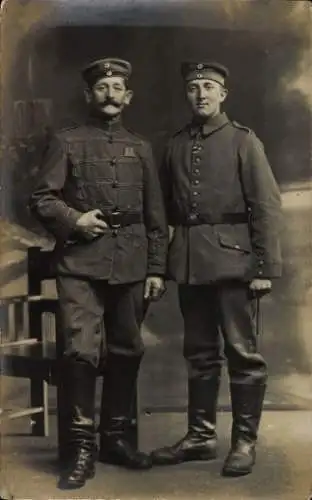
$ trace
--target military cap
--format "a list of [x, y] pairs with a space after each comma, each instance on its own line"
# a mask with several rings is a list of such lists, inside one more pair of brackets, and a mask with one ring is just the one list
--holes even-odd
[[99, 78], [114, 76], [118, 76], [122, 77], [126, 80], [130, 77], [132, 70], [131, 64], [127, 61], [121, 59], [115, 58], [107, 58], [103, 59], [97, 60], [82, 69], [82, 76], [86, 83], [90, 86], [94, 85]]
[[227, 68], [221, 64], [216, 62], [183, 62], [181, 66], [181, 70], [182, 76], [186, 81], [190, 81], [196, 79], [208, 79], [213, 80], [223, 85], [225, 84], [225, 79], [229, 76], [229, 72]]

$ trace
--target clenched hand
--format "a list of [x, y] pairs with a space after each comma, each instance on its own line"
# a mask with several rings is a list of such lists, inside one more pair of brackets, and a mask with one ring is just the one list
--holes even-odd
[[104, 230], [108, 227], [107, 223], [101, 219], [102, 213], [99, 209], [96, 209], [85, 213], [78, 219], [76, 224], [79, 231], [88, 239], [92, 239], [102, 234], [103, 234]]
[[251, 281], [251, 282], [249, 286], [250, 290], [254, 292], [255, 293], [266, 293], [270, 291], [271, 291], [272, 285], [272, 284], [271, 280], [267, 279], [262, 279], [256, 278]]
[[145, 285], [144, 298], [147, 300], [155, 301], [159, 299], [163, 294], [165, 290], [165, 288], [164, 279], [160, 277], [154, 276], [149, 276], [146, 280]]

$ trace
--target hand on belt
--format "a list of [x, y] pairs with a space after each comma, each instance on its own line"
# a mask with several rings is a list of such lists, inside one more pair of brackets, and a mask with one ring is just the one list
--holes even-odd
[[110, 228], [115, 229], [119, 229], [119, 228], [133, 224], [138, 224], [142, 222], [143, 218], [141, 214], [137, 213], [126, 213], [119, 211], [116, 211], [108, 213], [104, 213], [101, 218], [108, 224]]

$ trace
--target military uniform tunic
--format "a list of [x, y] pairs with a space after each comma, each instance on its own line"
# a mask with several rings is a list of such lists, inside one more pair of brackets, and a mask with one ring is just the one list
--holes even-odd
[[[151, 148], [147, 141], [125, 129], [119, 122], [109, 126], [106, 122], [91, 117], [84, 125], [59, 132], [52, 140], [44, 159], [44, 164], [37, 184], [31, 198], [31, 208], [50, 232], [55, 236], [58, 246], [58, 273], [107, 280], [112, 284], [119, 284], [144, 280], [146, 275], [161, 275], [165, 273], [167, 244], [167, 229], [158, 175], [153, 159]], [[104, 234], [91, 241], [82, 238], [76, 231], [76, 222], [83, 213], [95, 209], [100, 209], [104, 215], [117, 211], [123, 214], [134, 214], [141, 217], [141, 222], [122, 227], [115, 231], [108, 227]]]
[[[169, 275], [179, 283], [204, 284], [230, 279], [248, 281], [254, 278], [273, 278], [281, 275], [281, 255], [279, 241], [279, 235], [281, 219], [279, 191], [264, 151], [262, 143], [251, 130], [230, 121], [224, 112], [202, 127], [192, 123], [177, 133], [169, 142], [162, 171], [162, 176], [169, 223], [176, 227], [175, 235], [170, 247], [169, 256]], [[201, 216], [206, 219], [199, 225]]]

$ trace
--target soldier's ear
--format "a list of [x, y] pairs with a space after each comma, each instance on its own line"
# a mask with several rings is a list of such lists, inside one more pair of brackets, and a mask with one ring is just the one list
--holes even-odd
[[221, 102], [224, 102], [227, 97], [228, 93], [228, 89], [224, 87], [221, 87], [221, 91], [220, 94], [221, 98]]
[[130, 104], [133, 97], [133, 91], [129, 89], [127, 89], [126, 92], [124, 102], [125, 105], [129, 105]]
[[90, 88], [88, 86], [84, 91], [85, 99], [88, 105], [91, 102], [92, 98], [92, 93]]

